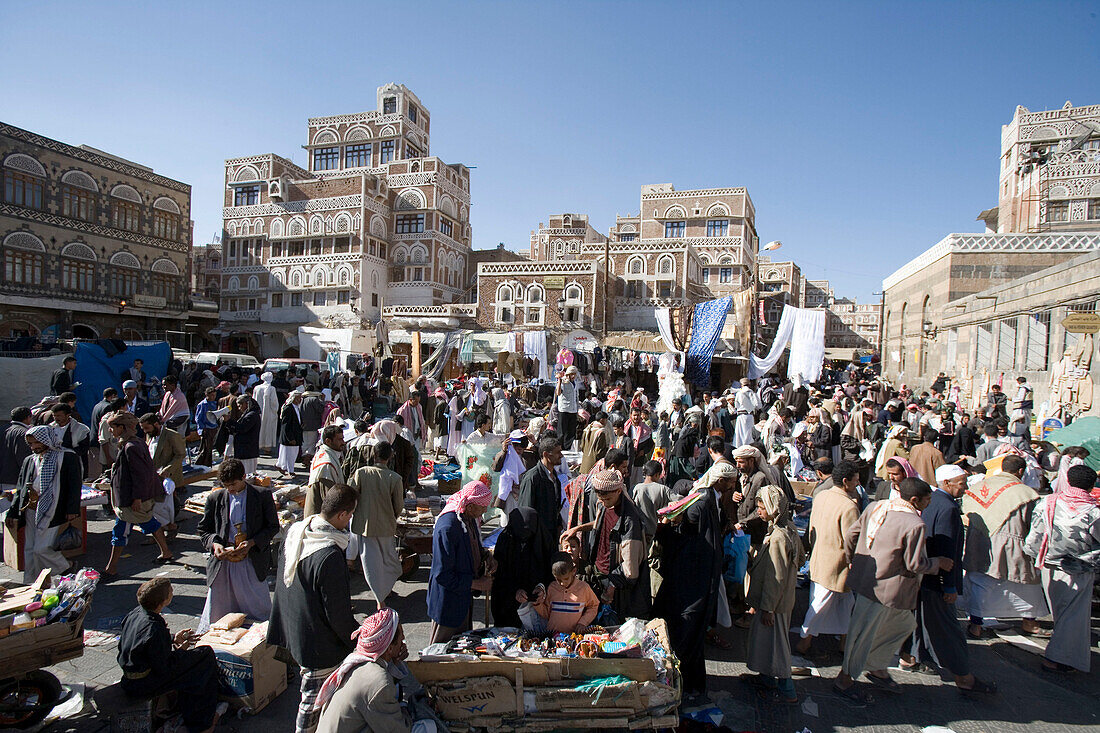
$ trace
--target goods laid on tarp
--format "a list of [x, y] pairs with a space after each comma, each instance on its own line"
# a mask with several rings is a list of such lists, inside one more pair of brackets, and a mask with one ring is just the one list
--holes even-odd
[[433, 644], [420, 653], [420, 660], [408, 663], [411, 672], [425, 687], [433, 707], [453, 730], [484, 728], [491, 730], [547, 730], [577, 727], [577, 721], [583, 720], [585, 728], [615, 728], [642, 729], [676, 727], [681, 688], [678, 664], [669, 644], [666, 623], [660, 618], [648, 623], [632, 618], [618, 628], [589, 627], [583, 634], [536, 634], [515, 629], [489, 628], [461, 634], [445, 644]]

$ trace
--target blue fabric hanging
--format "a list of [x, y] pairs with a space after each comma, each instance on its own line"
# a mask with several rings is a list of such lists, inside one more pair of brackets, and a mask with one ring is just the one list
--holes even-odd
[[687, 350], [685, 372], [686, 380], [702, 388], [710, 388], [710, 371], [712, 355], [722, 330], [732, 302], [732, 296], [726, 296], [718, 299], [697, 304], [694, 309], [691, 340]]

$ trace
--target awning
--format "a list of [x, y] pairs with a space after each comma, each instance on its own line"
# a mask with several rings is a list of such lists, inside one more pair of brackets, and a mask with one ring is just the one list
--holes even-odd
[[658, 333], [646, 331], [635, 331], [615, 334], [610, 334], [602, 339], [601, 345], [606, 348], [615, 348], [659, 354], [664, 354], [665, 348]]
[[463, 357], [468, 354], [471, 362], [489, 362], [496, 363], [498, 354], [506, 348], [508, 338], [511, 334], [501, 333], [470, 333], [465, 336], [461, 350]]
[[[436, 347], [440, 346], [444, 342], [446, 334], [441, 332], [434, 332], [420, 331], [421, 344]], [[412, 332], [402, 329], [391, 329], [389, 332], [389, 342], [392, 344], [412, 344]]]
[[853, 347], [829, 347], [825, 349], [824, 358], [827, 360], [838, 360], [851, 361], [854, 352], [859, 351], [859, 350]]

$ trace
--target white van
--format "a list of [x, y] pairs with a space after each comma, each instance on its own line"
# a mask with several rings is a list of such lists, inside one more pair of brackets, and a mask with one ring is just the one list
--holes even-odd
[[261, 364], [256, 358], [249, 355], [245, 355], [233, 353], [211, 352], [200, 352], [194, 356], [194, 361], [204, 364], [215, 364], [219, 362], [240, 367], [257, 367]]

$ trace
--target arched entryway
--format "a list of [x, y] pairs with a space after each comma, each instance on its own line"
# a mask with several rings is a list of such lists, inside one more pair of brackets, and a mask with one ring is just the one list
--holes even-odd
[[99, 334], [93, 327], [83, 324], [74, 324], [72, 328], [72, 337], [75, 339], [82, 339], [95, 340], [99, 339]]
[[0, 337], [10, 338], [31, 337], [35, 337], [39, 335], [40, 331], [35, 325], [28, 321], [19, 319], [11, 319], [3, 322], [0, 326]]

